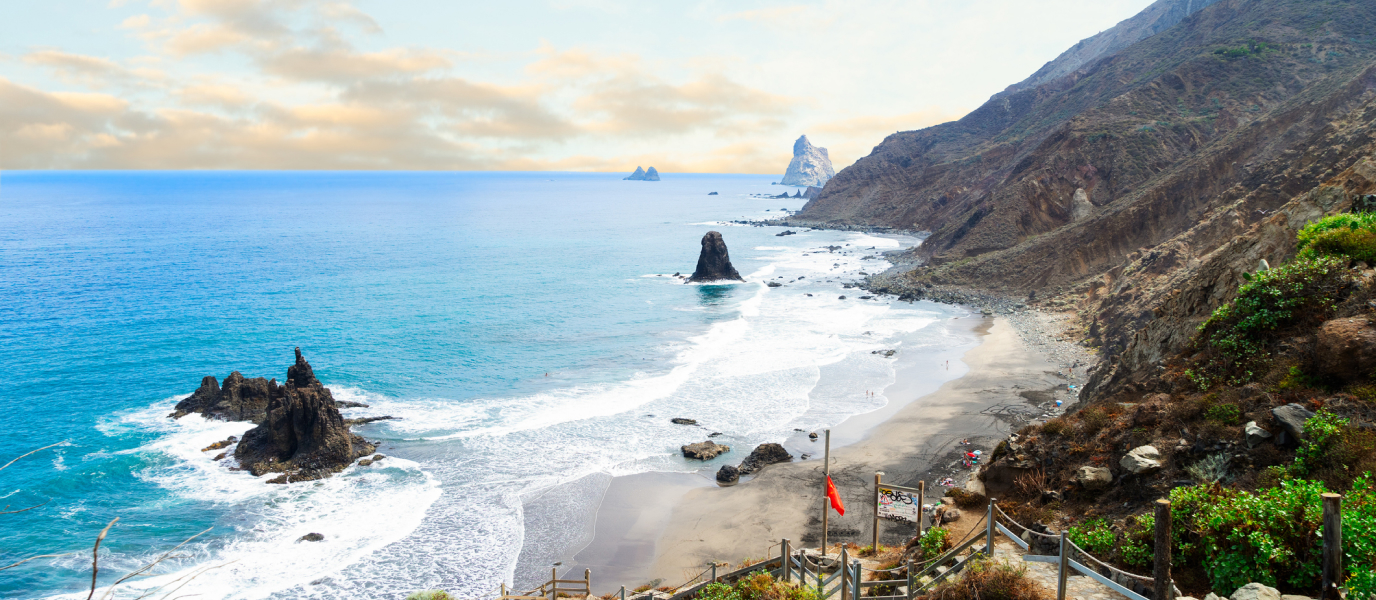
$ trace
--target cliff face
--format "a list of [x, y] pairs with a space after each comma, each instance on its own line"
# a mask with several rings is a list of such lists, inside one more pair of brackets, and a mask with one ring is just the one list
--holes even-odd
[[826, 148], [816, 147], [811, 144], [806, 135], [802, 135], [795, 143], [793, 150], [793, 157], [780, 183], [784, 185], [807, 186], [822, 186], [835, 175], [835, 173]]
[[[1349, 113], [1368, 85], [1374, 52], [1370, 44], [1349, 42], [1376, 22], [1376, 6], [1325, 0], [1301, 5], [1273, 0], [1225, 0], [1194, 14], [1173, 27], [1050, 83], [997, 97], [959, 121], [890, 136], [869, 155], [837, 175], [797, 218], [839, 224], [866, 224], [933, 231], [933, 236], [918, 250], [920, 258], [940, 264], [1016, 247], [1029, 239], [1066, 229], [1103, 230], [1104, 220], [1129, 219], [1108, 227], [1130, 233], [1110, 246], [1075, 256], [1040, 256], [1035, 274], [1015, 285], [1036, 290], [1065, 274], [1070, 280], [1119, 263], [1130, 251], [1174, 237], [1210, 206], [1236, 197], [1219, 198], [1235, 185], [1257, 186], [1256, 164], [1296, 151], [1329, 121]], [[1079, 189], [1090, 206], [1075, 201]], [[1072, 247], [1068, 238], [1059, 247]]]
[[1161, 32], [1179, 23], [1185, 18], [1219, 0], [1158, 0], [1138, 14], [1121, 22], [1114, 27], [1081, 41], [1044, 66], [1024, 81], [1009, 86], [1002, 94], [1033, 88], [1071, 74], [1097, 59], [1117, 52], [1141, 40]]

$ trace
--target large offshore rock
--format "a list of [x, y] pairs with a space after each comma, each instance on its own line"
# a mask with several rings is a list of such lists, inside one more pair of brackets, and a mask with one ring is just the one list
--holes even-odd
[[258, 426], [245, 433], [235, 451], [235, 457], [242, 466], [256, 476], [272, 472], [284, 473], [273, 482], [303, 481], [323, 478], [341, 470], [359, 458], [372, 453], [376, 447], [350, 431], [327, 389], [314, 377], [312, 369], [296, 348], [296, 364], [289, 368], [286, 384], [281, 395], [270, 398], [263, 420]]
[[793, 457], [778, 443], [766, 443], [757, 446], [741, 464], [739, 470], [740, 474], [753, 474], [769, 464], [792, 461]]
[[222, 387], [213, 376], [204, 376], [200, 387], [189, 397], [179, 402], [170, 416], [177, 419], [190, 414], [196, 413], [208, 418], [233, 421], [249, 421], [261, 424], [270, 399], [283, 395], [283, 390], [274, 379], [270, 380], [261, 377], [250, 379], [243, 377], [240, 372], [234, 371], [226, 378]]
[[744, 281], [730, 261], [728, 250], [721, 234], [716, 231], [708, 231], [701, 240], [701, 249], [695, 272], [687, 281], [689, 283], [728, 280]]
[[802, 135], [795, 143], [793, 150], [793, 157], [780, 184], [786, 185], [822, 187], [830, 179], [836, 175], [828, 155], [826, 148], [816, 147], [811, 144], [806, 135]]

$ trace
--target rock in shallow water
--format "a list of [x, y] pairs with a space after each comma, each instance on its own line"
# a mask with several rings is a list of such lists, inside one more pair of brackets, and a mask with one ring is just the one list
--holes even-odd
[[245, 433], [235, 451], [235, 458], [256, 477], [273, 471], [284, 473], [268, 483], [281, 483], [325, 478], [353, 463], [358, 458], [372, 453], [377, 447], [349, 431], [328, 390], [314, 377], [310, 366], [296, 348], [296, 364], [289, 368], [283, 395], [271, 398], [266, 408], [263, 423]]
[[687, 458], [702, 460], [709, 460], [730, 450], [729, 446], [717, 444], [709, 440], [702, 442], [691, 444], [681, 446], [681, 452]]
[[725, 280], [744, 281], [730, 261], [727, 247], [721, 234], [716, 231], [709, 231], [702, 237], [700, 254], [695, 271], [692, 276], [688, 278], [687, 282], [705, 282]]
[[326, 538], [322, 534], [313, 532], [305, 535], [298, 539], [297, 542], [305, 541], [310, 542], [317, 542], [322, 541]]
[[790, 461], [794, 458], [778, 443], [766, 443], [758, 446], [751, 453], [741, 464], [739, 470], [741, 474], [752, 474], [771, 464]]
[[716, 482], [724, 484], [733, 484], [739, 481], [740, 472], [736, 467], [729, 465], [723, 465], [716, 474]]
[[696, 425], [697, 421], [693, 419], [683, 418], [672, 418], [670, 422], [674, 424], [687, 425]]

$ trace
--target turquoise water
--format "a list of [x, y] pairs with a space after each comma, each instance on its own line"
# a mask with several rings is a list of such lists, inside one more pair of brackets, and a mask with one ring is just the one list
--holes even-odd
[[[0, 572], [0, 596], [38, 597], [81, 593], [90, 583], [90, 542], [113, 517], [120, 519], [102, 546], [102, 586], [203, 529], [211, 529], [130, 589], [150, 589], [199, 572], [180, 592], [204, 598], [399, 598], [407, 590], [439, 585], [471, 597], [512, 578], [523, 535], [521, 499], [588, 474], [693, 469], [675, 451], [705, 432], [667, 424], [667, 416], [691, 416], [740, 447], [784, 439], [795, 427], [814, 429], [884, 404], [854, 391], [881, 388], [894, 378], [890, 363], [870, 352], [912, 342], [936, 351], [970, 341], [939, 326], [953, 308], [863, 300], [840, 284], [887, 265], [864, 256], [917, 241], [827, 230], [777, 238], [778, 228], [733, 226], [720, 221], [771, 216], [803, 201], [751, 197], [780, 190], [768, 176], [666, 175], [663, 182], [626, 182], [611, 174], [491, 173], [130, 173], [6, 172], [0, 180], [0, 392], [5, 460], [46, 444], [67, 442], [0, 470], [0, 494], [13, 509], [48, 502], [36, 510], [0, 517], [0, 560], [6, 564], [37, 553], [72, 552]], [[394, 415], [402, 419], [358, 428], [390, 457], [378, 468], [354, 468], [326, 481], [270, 487], [199, 450], [249, 425], [164, 417], [206, 374], [282, 377], [298, 345], [336, 398], [370, 403], [345, 416]], [[703, 232], [722, 230], [744, 285], [684, 285], [670, 275], [692, 272]], [[307, 531], [326, 534], [322, 544], [293, 543]]]

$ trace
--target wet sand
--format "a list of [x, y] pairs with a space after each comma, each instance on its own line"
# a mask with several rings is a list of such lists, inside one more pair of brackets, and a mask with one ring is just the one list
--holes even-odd
[[[769, 466], [752, 479], [730, 487], [717, 487], [709, 473], [651, 473], [613, 479], [599, 508], [590, 542], [564, 563], [581, 576], [583, 568], [592, 568], [594, 592], [605, 593], [662, 579], [664, 585], [676, 586], [714, 561], [736, 563], [776, 552], [781, 537], [798, 546], [815, 546], [820, 542], [822, 502], [822, 442], [788, 441], [792, 453], [800, 444], [813, 454], [813, 459]], [[961, 484], [970, 472], [959, 465], [961, 439], [970, 439], [975, 448], [989, 449], [1029, 417], [1043, 414], [1042, 408], [1033, 406], [1019, 393], [1064, 387], [1065, 381], [1040, 350], [1027, 346], [1004, 317], [980, 318], [975, 331], [983, 335], [981, 343], [962, 356], [970, 371], [928, 394], [920, 395], [929, 365], [899, 367], [895, 382], [883, 391], [891, 401], [885, 408], [848, 419], [832, 430], [831, 474], [847, 507], [847, 515], [829, 517], [829, 542], [871, 543], [874, 473], [883, 470], [886, 483], [915, 486], [920, 479], [928, 481], [928, 502], [936, 501], [946, 490], [935, 483], [948, 475]], [[899, 544], [913, 535], [912, 526], [884, 521], [881, 525], [881, 544]]]

